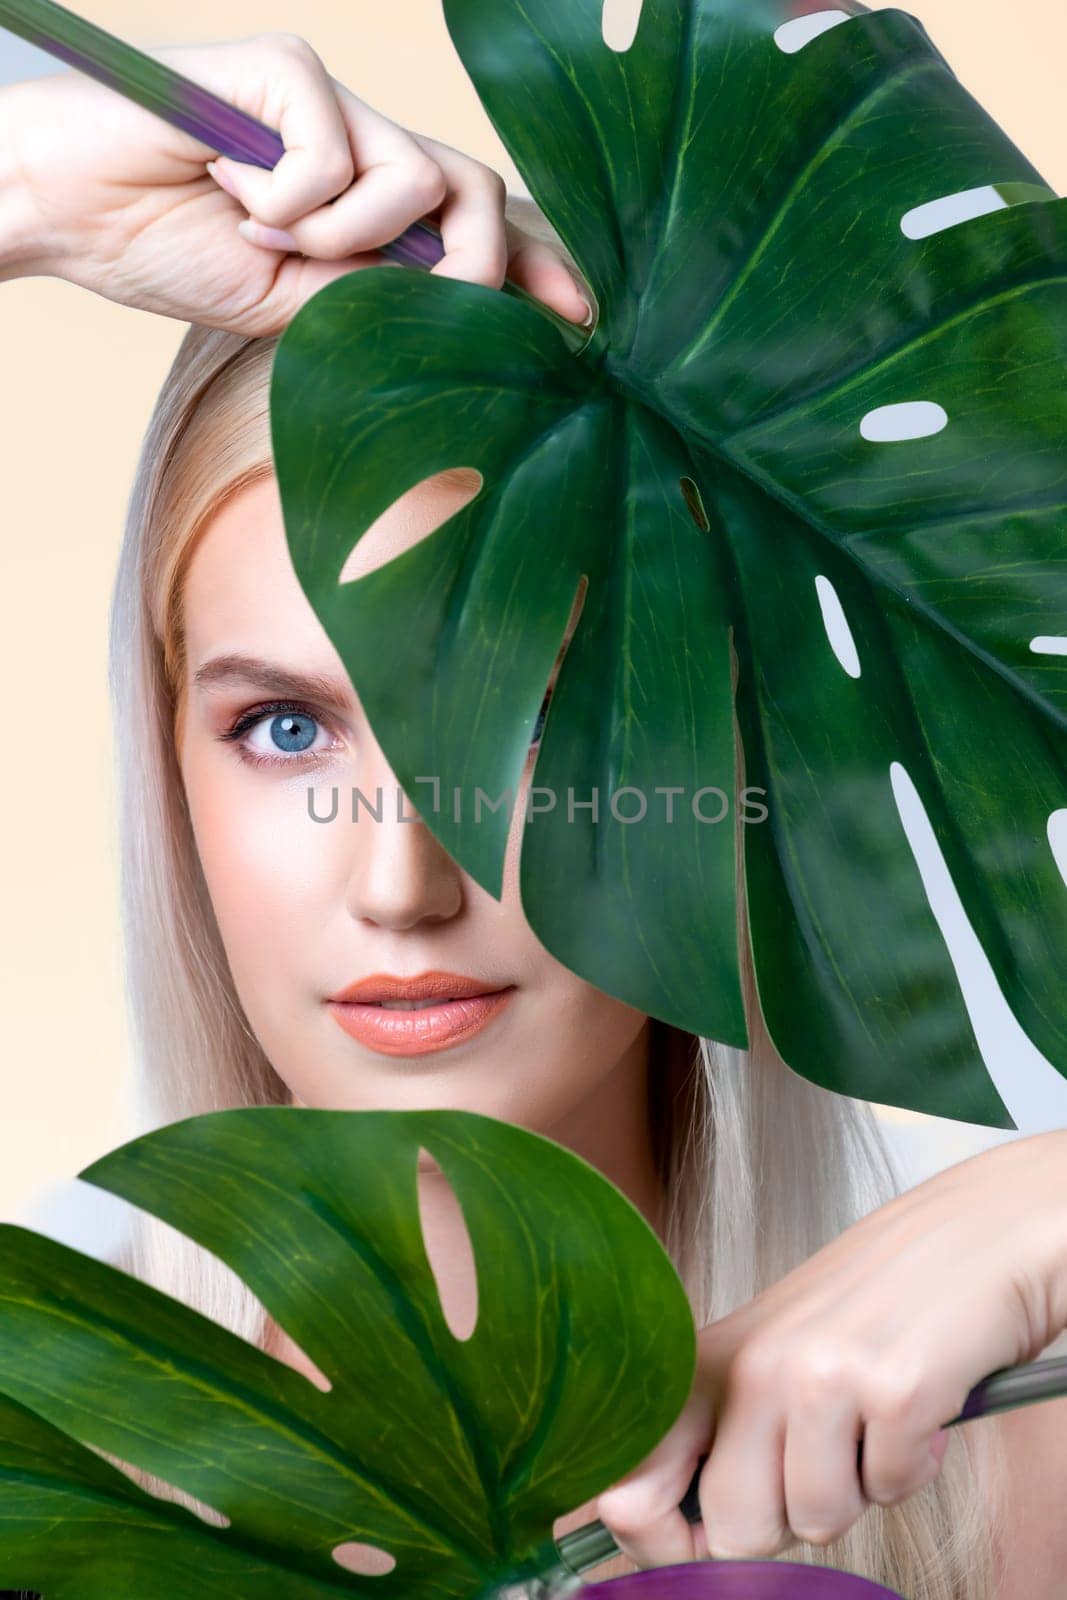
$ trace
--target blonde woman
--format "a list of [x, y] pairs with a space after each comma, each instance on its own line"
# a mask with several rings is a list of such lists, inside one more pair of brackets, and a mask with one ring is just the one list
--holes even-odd
[[[331, 789], [398, 790], [338, 656], [300, 589], [289, 561], [269, 442], [268, 385], [276, 339], [299, 305], [331, 276], [381, 262], [374, 250], [422, 215], [438, 221], [447, 251], [436, 271], [498, 287], [506, 274], [576, 323], [588, 310], [563, 249], [531, 205], [507, 198], [498, 175], [448, 147], [396, 127], [338, 84], [304, 40], [272, 35], [157, 54], [280, 130], [289, 152], [273, 174], [218, 161], [200, 144], [72, 73], [0, 90], [0, 277], [55, 274], [116, 300], [191, 322], [143, 441], [112, 608], [112, 665], [128, 971], [144, 1127], [245, 1103], [350, 1108], [465, 1107], [546, 1132], [596, 1164], [639, 1205], [676, 1260], [701, 1328], [698, 1374], [686, 1411], [652, 1456], [623, 1482], [558, 1522], [557, 1533], [601, 1514], [626, 1552], [602, 1574], [702, 1556], [783, 1556], [863, 1573], [914, 1600], [1057, 1600], [1067, 1566], [1065, 1401], [938, 1431], [988, 1370], [1039, 1357], [1067, 1327], [1067, 1134], [1047, 1133], [1000, 1146], [903, 1193], [868, 1106], [818, 1089], [786, 1068], [764, 1030], [747, 959], [748, 1052], [679, 1034], [586, 984], [554, 960], [532, 935], [518, 900], [519, 798], [500, 903], [467, 878], [404, 803], [325, 824]], [[228, 1269], [166, 1226], [143, 1215], [122, 1264], [314, 1377], [315, 1369]], [[477, 491], [477, 475], [460, 468], [414, 486], [353, 550], [342, 579], [357, 578], [437, 527]], [[476, 1299], [461, 1216], [439, 1172], [421, 1174], [427, 1242], [451, 1326], [472, 1325]], [[675, 1509], [700, 1456], [711, 1452], [701, 1477], [702, 1524], [690, 1529]], [[194, 1503], [173, 1487], [134, 1472], [158, 1493]]]

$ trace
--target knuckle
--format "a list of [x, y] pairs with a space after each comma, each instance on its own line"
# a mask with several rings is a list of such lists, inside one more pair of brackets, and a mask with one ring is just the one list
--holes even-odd
[[600, 1496], [597, 1505], [598, 1516], [612, 1532], [628, 1537], [641, 1532], [648, 1522], [650, 1509], [647, 1493], [640, 1484], [616, 1486]]
[[413, 161], [408, 169], [407, 180], [415, 198], [424, 210], [431, 210], [442, 203], [447, 193], [447, 180], [443, 170], [431, 157], [424, 155]]
[[476, 163], [478, 179], [489, 192], [493, 199], [503, 203], [507, 196], [507, 186], [504, 177], [495, 169], [484, 164]]
[[262, 36], [275, 47], [286, 52], [302, 62], [320, 61], [318, 55], [308, 40], [294, 32], [280, 31], [268, 33]]
[[250, 214], [256, 221], [269, 227], [284, 228], [292, 231], [294, 226], [293, 210], [283, 193], [273, 192], [269, 187], [251, 203]]
[[774, 1345], [767, 1341], [749, 1340], [734, 1356], [729, 1365], [730, 1387], [748, 1393], [759, 1395], [767, 1394], [776, 1387], [780, 1376], [782, 1363], [780, 1354]]
[[866, 1408], [868, 1416], [891, 1422], [898, 1422], [912, 1417], [920, 1407], [925, 1393], [925, 1381], [921, 1368], [911, 1363], [897, 1365], [878, 1371], [868, 1381]]
[[350, 149], [332, 144], [329, 149], [323, 152], [316, 160], [316, 172], [322, 176], [323, 184], [329, 188], [331, 195], [335, 197], [343, 190], [348, 188], [355, 176], [355, 169]]
[[839, 1393], [849, 1385], [850, 1369], [844, 1350], [826, 1341], [805, 1346], [790, 1359], [788, 1384], [789, 1390], [803, 1407], [821, 1408], [828, 1396]]
[[1039, 1269], [1038, 1263], [1029, 1261], [1024, 1254], [1013, 1257], [1008, 1275], [1009, 1307], [1022, 1331], [1025, 1342], [1033, 1344], [1037, 1348], [1045, 1348], [1060, 1326], [1052, 1298], [1047, 1274]]
[[267, 192], [256, 199], [254, 203], [254, 210], [250, 208], [249, 213], [252, 220], [268, 227], [281, 227], [288, 226], [288, 220], [285, 213], [285, 207], [280, 197]]

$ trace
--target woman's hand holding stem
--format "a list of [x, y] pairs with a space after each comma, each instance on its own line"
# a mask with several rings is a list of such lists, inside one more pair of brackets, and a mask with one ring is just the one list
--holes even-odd
[[430, 219], [441, 233], [445, 253], [432, 272], [500, 289], [507, 278], [577, 325], [586, 319], [588, 304], [559, 253], [505, 219], [505, 182], [493, 169], [436, 140], [405, 130], [370, 107], [332, 77], [312, 47], [296, 34], [269, 33], [233, 42], [152, 50], [151, 55], [279, 131], [287, 151], [273, 171], [215, 156], [211, 148], [84, 74], [68, 71], [0, 88], [0, 279], [42, 275], [64, 278], [122, 304], [252, 336], [278, 335], [303, 302], [331, 279], [366, 266], [391, 265], [376, 251], [418, 220]]
[[[991, 1372], [1035, 1360], [1067, 1327], [1067, 1129], [1004, 1143], [939, 1173], [874, 1210], [759, 1296], [700, 1331], [694, 1389], [679, 1420], [644, 1463], [598, 1499], [597, 1512], [626, 1554], [645, 1567], [704, 1558], [751, 1558], [777, 1555], [801, 1539], [823, 1546], [842, 1536], [873, 1502], [886, 1507], [906, 1499], [937, 1476], [950, 1437], [941, 1424], [960, 1413], [970, 1389]], [[702, 1455], [709, 1455], [699, 1481], [702, 1523], [690, 1526], [677, 1508]], [[969, 1425], [989, 1429], [998, 1419], [984, 1417]], [[862, 1467], [857, 1470], [857, 1442], [863, 1438]]]

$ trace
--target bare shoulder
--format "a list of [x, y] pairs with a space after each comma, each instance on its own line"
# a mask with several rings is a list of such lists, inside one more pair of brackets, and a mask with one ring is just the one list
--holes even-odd
[[[1067, 1495], [1067, 1397], [1024, 1406], [975, 1423], [974, 1427], [998, 1427], [1003, 1445], [1005, 1476], [1002, 1522], [996, 1534], [1001, 1574], [994, 1600], [1062, 1600], [1067, 1562], [1067, 1519], [1063, 1516]], [[1059, 1355], [1067, 1352], [1058, 1348], [1053, 1353]]]

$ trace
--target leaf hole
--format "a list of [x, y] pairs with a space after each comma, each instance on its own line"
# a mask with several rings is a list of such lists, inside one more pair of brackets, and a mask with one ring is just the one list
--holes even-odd
[[381, 567], [422, 542], [477, 496], [484, 483], [483, 475], [474, 467], [458, 466], [439, 471], [413, 485], [386, 508], [364, 532], [347, 557], [338, 579], [339, 585], [354, 581]]
[[108, 1462], [147, 1493], [160, 1500], [179, 1504], [191, 1511], [206, 1524], [220, 1528], [228, 1528], [231, 1524], [231, 1519], [220, 1511], [199, 1500], [191, 1494], [169, 1481], [138, 1467], [122, 1458], [94, 1445], [81, 1441], [84, 1447]]
[[293, 1369], [324, 1393], [332, 1392], [332, 1383], [329, 1379], [275, 1320], [270, 1318], [262, 1348], [269, 1355]]
[[1007, 204], [994, 186], [988, 185], [949, 195], [918, 205], [904, 214], [900, 223], [901, 230], [909, 239], [918, 239], [930, 236], [965, 221], [1005, 208]]
[[472, 1244], [460, 1203], [445, 1175], [428, 1151], [420, 1149], [418, 1153], [417, 1180], [419, 1216], [426, 1256], [433, 1275], [444, 1320], [456, 1341], [464, 1342], [471, 1337], [477, 1324], [478, 1304], [477, 1274]]
[[910, 239], [916, 240], [931, 236], [967, 221], [1019, 204], [1058, 198], [1047, 186], [1028, 183], [1012, 182], [1001, 185], [984, 185], [937, 198], [912, 208], [903, 215], [900, 222], [901, 231]]
[[798, 52], [817, 37], [844, 22], [851, 20], [851, 14], [839, 8], [829, 8], [794, 18], [780, 25], [773, 34], [774, 42], [783, 53], [792, 54]]
[[1067, 887], [1067, 808], [1060, 808], [1050, 814], [1047, 824], [1047, 835], [1054, 859], [1066, 887]]
[[1062, 1106], [1066, 1097], [1063, 1077], [1035, 1047], [1006, 1000], [1000, 980], [970, 920], [921, 797], [908, 771], [896, 760], [889, 765], [890, 780], [900, 822], [917, 867], [929, 907], [944, 942], [981, 1058], [1000, 1098], [1017, 1126], [1025, 1123], [1028, 1117], [1047, 1114], [1048, 1105]]
[[948, 423], [948, 414], [938, 403], [929, 401], [906, 401], [879, 407], [866, 413], [860, 422], [860, 433], [863, 438], [873, 442], [896, 442], [929, 437], [941, 431]]
[[[567, 623], [542, 700], [542, 709], [545, 719], [542, 724], [540, 712], [530, 746], [539, 745], [543, 737], [553, 693], [580, 619], [588, 590], [588, 575], [582, 574], [579, 578]], [[536, 731], [539, 724], [540, 732]]]
[[839, 597], [832, 583], [824, 575], [817, 575], [814, 580], [827, 638], [835, 656], [845, 672], [854, 679], [859, 678], [862, 673], [854, 638]]
[[581, 574], [578, 580], [570, 615], [564, 633], [560, 649], [561, 660], [575, 633], [582, 614], [588, 590], [589, 580], [587, 574]]
[[679, 479], [682, 494], [691, 516], [698, 528], [705, 532], [710, 531], [710, 526], [699, 489], [694, 480], [687, 476], [683, 476]]
[[371, 1577], [385, 1576], [392, 1572], [397, 1565], [395, 1557], [381, 1547], [360, 1541], [347, 1541], [333, 1548], [331, 1553], [335, 1562], [345, 1570], [362, 1576]]
[[1029, 643], [1030, 651], [1036, 654], [1067, 656], [1067, 637], [1061, 636], [1035, 636]]
[[617, 53], [624, 53], [631, 48], [639, 25], [644, 0], [603, 0], [601, 26], [602, 36], [606, 45]]

